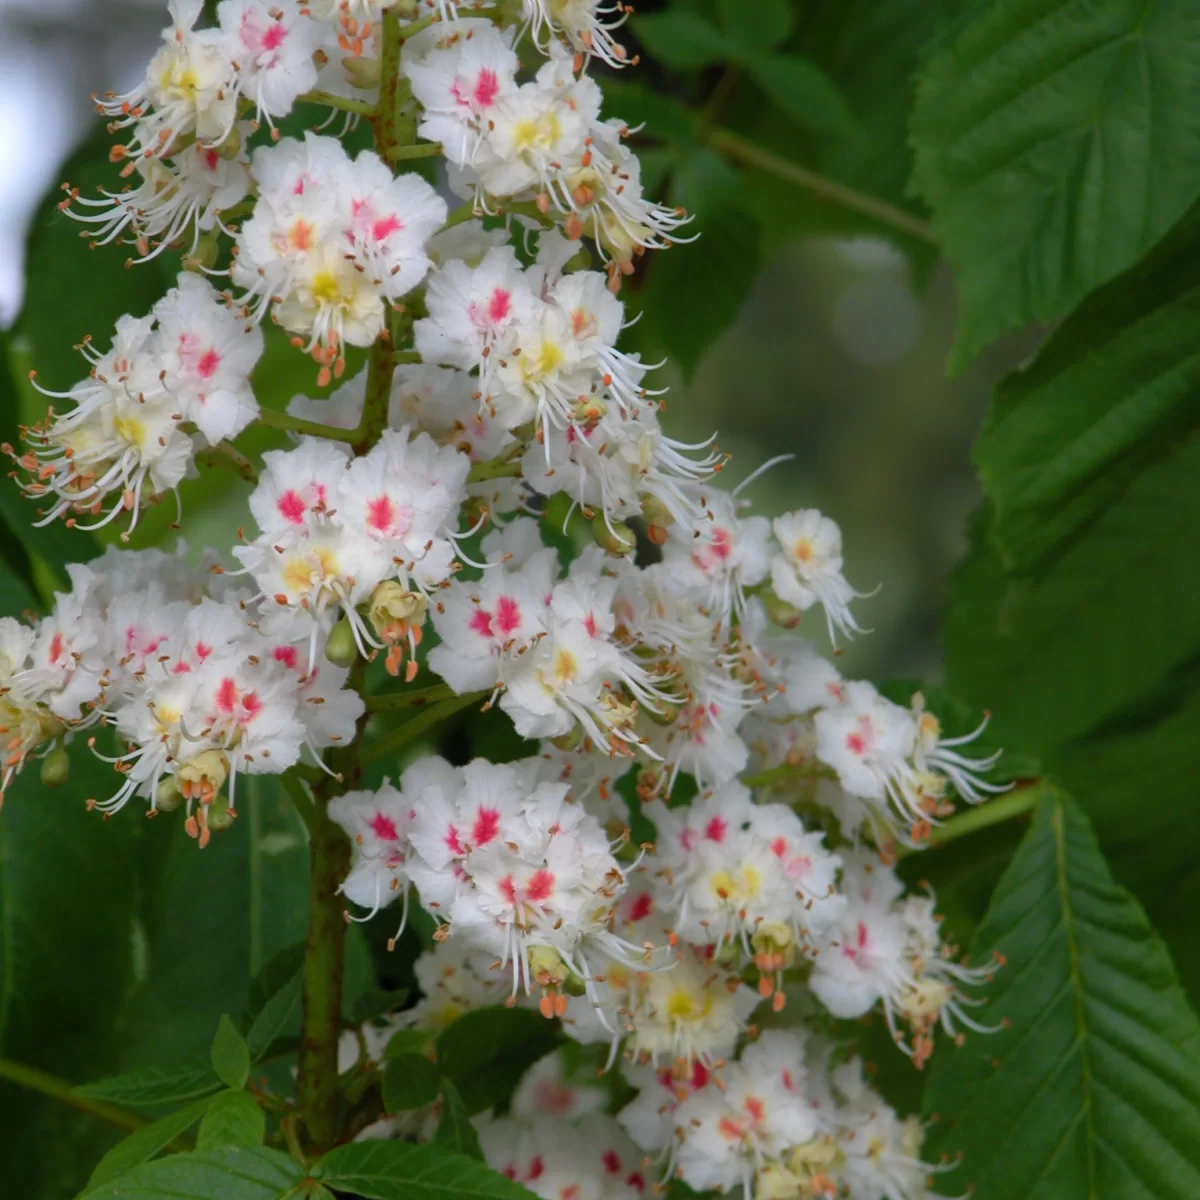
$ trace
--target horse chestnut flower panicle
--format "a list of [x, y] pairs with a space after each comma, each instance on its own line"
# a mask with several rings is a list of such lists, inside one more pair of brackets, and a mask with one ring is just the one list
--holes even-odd
[[[38, 756], [47, 784], [63, 780], [66, 744], [82, 735], [118, 777], [91, 805], [110, 816], [136, 800], [152, 815], [177, 810], [199, 847], [235, 823], [245, 775], [282, 775], [305, 817], [317, 859], [334, 845], [316, 902], [366, 920], [393, 903], [433, 918], [432, 944], [413, 966], [423, 997], [385, 1026], [433, 1031], [469, 1007], [529, 1004], [628, 1074], [615, 1119], [555, 1058], [537, 1065], [505, 1118], [479, 1121], [486, 1160], [547, 1200], [641, 1196], [660, 1170], [697, 1189], [758, 1197], [926, 1198], [920, 1125], [904, 1121], [864, 1084], [859, 1064], [814, 1031], [876, 1010], [918, 1068], [941, 1037], [987, 1031], [969, 1012], [991, 969], [967, 969], [941, 937], [931, 896], [909, 890], [891, 866], [896, 840], [916, 849], [954, 806], [986, 800], [996, 757], [966, 750], [979, 731], [948, 737], [920, 694], [895, 704], [790, 631], [816, 608], [832, 641], [862, 633], [837, 524], [811, 508], [765, 518], [724, 482], [727, 460], [709, 436], [678, 442], [664, 432], [650, 365], [620, 347], [627, 314], [618, 290], [639, 256], [681, 239], [687, 216], [647, 199], [623, 121], [606, 117], [587, 63], [628, 64], [616, 35], [628, 9], [594, 0], [535, 0], [462, 14], [454, 1], [222, 0], [207, 27], [198, 0], [174, 0], [169, 29], [140, 86], [101, 105], [129, 139], [115, 150], [130, 189], [66, 203], [106, 243], [128, 236], [143, 258], [180, 248], [189, 268], [146, 316], [122, 316], [106, 350], [83, 344], [89, 371], [11, 453], [43, 523], [105, 526], [223, 461], [246, 479], [248, 513], [231, 556], [112, 550], [71, 575], [44, 618], [0, 621], [2, 787]], [[452, 763], [418, 741], [446, 715], [485, 700], [531, 747], [518, 761]], [[318, 364], [317, 385], [348, 377], [328, 399], [268, 397], [260, 377], [268, 318]], [[373, 124], [376, 146], [353, 154], [329, 130], [282, 138], [275, 124], [303, 99]], [[374, 1026], [344, 1049], [358, 1087], [385, 1042]], [[364, 786], [362, 768], [403, 748], [417, 751], [377, 787]], [[459, 211], [406, 160], [439, 156]], [[369, 1132], [426, 1138], [434, 1126], [390, 1116]], [[515, 45], [546, 56], [529, 78]], [[765, 1001], [779, 1025], [762, 1033], [753, 1013]], [[262, 440], [230, 444], [257, 421]], [[318, 1040], [301, 1049], [302, 1082]]]

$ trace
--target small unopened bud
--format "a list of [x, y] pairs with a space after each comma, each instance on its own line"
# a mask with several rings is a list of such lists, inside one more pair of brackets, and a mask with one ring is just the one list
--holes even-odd
[[184, 256], [183, 261], [184, 268], [190, 271], [201, 273], [215, 266], [220, 247], [218, 235], [215, 230], [204, 234], [197, 240], [194, 250]]
[[586, 739], [586, 735], [582, 727], [576, 724], [567, 733], [551, 739], [553, 745], [564, 752], [569, 753], [580, 748]]
[[222, 832], [230, 828], [236, 818], [236, 813], [229, 806], [227, 797], [223, 794], [217, 796], [209, 808], [207, 815], [207, 828], [213, 832]]
[[65, 784], [69, 777], [69, 756], [63, 747], [58, 746], [53, 749], [42, 759], [41, 764], [40, 778], [43, 785], [49, 787], [56, 787]]
[[354, 87], [365, 90], [373, 90], [379, 86], [380, 78], [380, 65], [378, 59], [361, 56], [349, 56], [343, 58], [342, 62], [348, 82]]
[[585, 995], [587, 990], [586, 982], [583, 978], [573, 971], [569, 971], [563, 983], [563, 989], [567, 994], [575, 997], [579, 997]]
[[334, 626], [330, 633], [325, 650], [326, 658], [332, 663], [340, 667], [349, 668], [358, 660], [359, 653], [352, 628], [347, 618], [341, 617]]
[[609, 554], [616, 557], [622, 557], [632, 552], [636, 547], [636, 538], [632, 530], [622, 522], [610, 522], [602, 511], [592, 520], [592, 532], [596, 543]]
[[644, 706], [643, 710], [652, 722], [660, 726], [668, 726], [674, 724], [681, 710], [681, 705], [675, 705], [656, 699], [652, 705], [648, 704]]
[[799, 623], [803, 615], [801, 611], [792, 605], [780, 599], [770, 587], [762, 589], [759, 595], [768, 618], [774, 623], [785, 629], [794, 629]]
[[235, 123], [226, 137], [219, 145], [215, 147], [217, 153], [223, 160], [232, 161], [238, 158], [243, 146], [243, 139], [240, 131]]
[[160, 781], [155, 794], [155, 806], [159, 811], [171, 812], [179, 808], [182, 804], [184, 799], [180, 791], [174, 776], [166, 776]]
[[655, 495], [645, 495], [642, 501], [642, 512], [649, 526], [667, 529], [674, 523], [674, 518], [669, 508]]
[[535, 981], [543, 986], [558, 986], [564, 983], [571, 973], [558, 951], [551, 947], [543, 945], [531, 947], [529, 954], [529, 969]]

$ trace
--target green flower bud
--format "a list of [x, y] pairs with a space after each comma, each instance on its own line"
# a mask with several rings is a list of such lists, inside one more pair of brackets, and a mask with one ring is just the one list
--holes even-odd
[[803, 614], [800, 610], [780, 599], [771, 588], [767, 587], [758, 593], [768, 618], [774, 623], [785, 629], [794, 629], [799, 623]]
[[40, 775], [42, 784], [47, 787], [56, 787], [65, 784], [69, 777], [69, 757], [63, 746], [56, 746], [42, 759]]
[[160, 782], [156, 791], [155, 800], [155, 807], [159, 810], [165, 812], [172, 812], [180, 807], [184, 799], [179, 789], [174, 776], [165, 776]]
[[343, 616], [334, 626], [328, 639], [325, 651], [326, 658], [334, 664], [344, 668], [350, 668], [358, 659], [359, 653], [352, 628], [348, 620]]
[[213, 832], [223, 832], [230, 828], [236, 818], [236, 813], [229, 806], [227, 797], [222, 793], [217, 796], [207, 810], [207, 828]]
[[378, 58], [370, 58], [363, 56], [343, 57], [342, 62], [348, 81], [357, 88], [371, 90], [378, 87], [380, 80], [380, 66]]
[[616, 557], [622, 557], [636, 550], [636, 538], [632, 530], [626, 525], [620, 522], [608, 522], [604, 513], [600, 512], [594, 517], [591, 524], [593, 536], [597, 544], [609, 554]]

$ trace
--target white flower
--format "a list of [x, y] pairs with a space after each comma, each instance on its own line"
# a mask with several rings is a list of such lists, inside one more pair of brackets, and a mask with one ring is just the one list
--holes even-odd
[[423, 245], [446, 218], [446, 206], [427, 183], [414, 173], [396, 177], [375, 153], [365, 150], [352, 162], [338, 141], [309, 133], [303, 143], [290, 140], [254, 151], [252, 172], [261, 192], [254, 214], [240, 229], [232, 279], [242, 287], [257, 319], [270, 307], [285, 328], [308, 339], [305, 345], [323, 365], [322, 382], [327, 382], [331, 368], [340, 375], [343, 343], [369, 346], [384, 328], [385, 302], [395, 302], [422, 281], [430, 265]]
[[315, 86], [318, 76], [312, 57], [322, 38], [319, 27], [306, 16], [296, 0], [222, 0], [217, 9], [217, 17], [224, 39], [223, 50], [236, 66], [237, 92], [253, 103], [256, 114], [268, 121], [288, 115], [300, 95]]
[[861, 630], [850, 612], [849, 602], [860, 595], [846, 581], [843, 574], [842, 541], [839, 526], [816, 510], [809, 509], [786, 514], [774, 520], [773, 530], [781, 550], [771, 561], [771, 583], [779, 598], [804, 612], [817, 601], [824, 607], [831, 640], [836, 642], [836, 632], [848, 636]]

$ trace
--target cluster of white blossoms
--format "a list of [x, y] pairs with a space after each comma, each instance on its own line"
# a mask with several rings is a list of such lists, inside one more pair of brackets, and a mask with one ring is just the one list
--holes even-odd
[[[918, 1067], [930, 1056], [936, 1029], [959, 1038], [986, 972], [959, 965], [925, 893], [910, 894], [893, 867], [896, 842], [917, 849], [958, 803], [986, 800], [995, 756], [972, 757], [915, 695], [901, 704], [852, 679], [795, 630], [804, 617], [833, 644], [861, 632], [837, 524], [813, 509], [760, 517], [717, 478], [728, 466], [711, 439], [680, 444], [664, 434], [648, 365], [618, 347], [627, 316], [618, 289], [640, 254], [676, 241], [686, 218], [645, 198], [624, 123], [601, 117], [601, 90], [584, 72], [592, 56], [619, 67], [625, 6], [588, 0], [458, 5], [452, 0], [221, 0], [213, 27], [200, 26], [200, 0], [173, 0], [172, 25], [138, 89], [102, 102], [121, 134], [126, 191], [66, 202], [104, 241], [127, 240], [144, 256], [180, 249], [189, 268], [148, 317], [122, 317], [108, 352], [83, 347], [92, 369], [13, 454], [44, 521], [103, 525], [175, 489], [206, 449], [239, 456], [228, 443], [257, 418], [276, 429], [276, 448], [237, 462], [254, 485], [233, 561], [115, 550], [81, 568], [44, 620], [0, 622], [0, 716], [7, 782], [35, 754], [53, 777], [68, 739], [115, 729], [117, 783], [93, 804], [109, 815], [136, 796], [151, 814], [181, 806], [199, 844], [231, 824], [239, 775], [333, 768], [318, 756], [374, 732], [366, 712], [425, 703], [498, 707], [528, 745], [520, 762], [405, 760], [381, 787], [332, 792], [326, 808], [354, 845], [342, 891], [359, 915], [416, 902], [435, 920], [434, 942], [415, 966], [423, 996], [386, 1026], [437, 1029], [471, 1007], [528, 1003], [625, 1074], [638, 1097], [614, 1114], [605, 1095], [581, 1096], [553, 1061], [533, 1075], [509, 1114], [480, 1128], [487, 1159], [547, 1200], [631, 1198], [669, 1172], [697, 1190], [788, 1197], [918, 1200], [927, 1195], [919, 1123], [901, 1120], [863, 1081], [860, 1065], [805, 1028], [877, 1013]], [[297, 395], [284, 412], [260, 411], [250, 377], [263, 352], [266, 318], [315, 360], [320, 386], [346, 373], [348, 347], [369, 347], [369, 366], [324, 400]], [[375, 123], [377, 147], [351, 156], [336, 136], [279, 137], [278, 124], [302, 98]], [[441, 680], [416, 700], [368, 664], [378, 658], [406, 686], [423, 673]], [[371, 1027], [348, 1053], [381, 1054], [386, 1031]], [[441, 157], [440, 176], [404, 169], [407, 159]], [[517, 47], [548, 59], [524, 78]], [[764, 1004], [773, 1024], [792, 1023], [760, 1035], [753, 1015]]]
[[85, 529], [101, 527], [123, 513], [131, 513], [131, 529], [143, 504], [177, 488], [192, 467], [197, 449], [215, 445], [243, 431], [259, 412], [249, 378], [264, 349], [262, 333], [200, 276], [186, 272], [146, 317], [121, 317], [109, 350], [103, 354], [86, 342], [81, 349], [90, 366], [88, 377], [64, 393], [44, 393], [74, 403], [69, 411], [57, 414], [52, 408], [43, 422], [22, 431], [30, 447], [22, 452], [5, 445], [4, 449], [28, 475], [23, 490], [45, 504], [38, 526], [62, 518]]
[[71, 567], [71, 591], [58, 594], [51, 614], [34, 624], [0, 618], [0, 719], [6, 746], [5, 787], [30, 753], [55, 754], [72, 735], [103, 723], [113, 725], [126, 749], [111, 759], [121, 780], [110, 797], [88, 797], [89, 806], [111, 815], [136, 795], [151, 814], [185, 806], [188, 832], [205, 846], [212, 830], [226, 829], [233, 819], [238, 774], [277, 774], [298, 763], [307, 747], [314, 763], [323, 749], [352, 741], [364, 706], [361, 696], [344, 687], [348, 672], [327, 661], [307, 669], [308, 623], [279, 624], [269, 635], [255, 618], [247, 590], [237, 590], [222, 572], [192, 566], [182, 542], [174, 552], [110, 550], [90, 564]]

